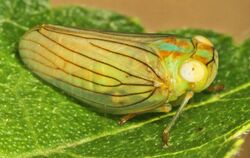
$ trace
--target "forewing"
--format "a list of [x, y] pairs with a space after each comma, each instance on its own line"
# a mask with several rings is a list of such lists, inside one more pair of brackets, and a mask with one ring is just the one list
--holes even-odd
[[166, 82], [166, 73], [162, 65], [161, 60], [157, 53], [151, 48], [147, 46], [147, 43], [153, 40], [157, 40], [161, 36], [149, 37], [145, 35], [129, 35], [113, 33], [105, 33], [72, 29], [49, 25], [44, 25], [34, 29], [27, 33], [22, 39], [19, 47], [21, 58], [31, 70], [50, 83], [79, 99], [107, 112], [123, 114], [123, 113], [142, 112], [158, 107], [166, 101], [168, 90], [164, 89], [160, 86]]

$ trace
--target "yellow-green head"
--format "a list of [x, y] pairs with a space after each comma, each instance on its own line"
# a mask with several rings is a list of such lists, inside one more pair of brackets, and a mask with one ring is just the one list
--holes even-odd
[[210, 40], [202, 36], [196, 36], [192, 38], [184, 38], [174, 37], [170, 36], [170, 37], [163, 40], [154, 43], [158, 45], [158, 49], [163, 60], [165, 66], [170, 76], [171, 80], [171, 90], [170, 101], [175, 99], [187, 91], [199, 92], [207, 88], [211, 84], [215, 77], [217, 73], [218, 65], [218, 54]]
[[179, 73], [182, 78], [190, 83], [190, 89], [194, 91], [195, 92], [199, 92], [205, 89], [211, 84], [215, 77], [217, 73], [218, 63], [218, 54], [213, 45], [208, 39], [202, 36], [197, 36], [193, 38], [193, 42], [195, 43], [196, 47], [195, 51], [194, 52], [190, 57], [190, 58], [186, 60], [180, 66]]

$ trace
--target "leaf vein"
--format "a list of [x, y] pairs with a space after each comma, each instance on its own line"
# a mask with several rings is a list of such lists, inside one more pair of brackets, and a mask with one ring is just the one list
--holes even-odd
[[[118, 129], [118, 130], [111, 131], [107, 133], [102, 133], [98, 135], [90, 136], [92, 137], [85, 138], [67, 143], [66, 144], [58, 145], [57, 147], [47, 148], [49, 149], [33, 150], [32, 152], [24, 153], [25, 157], [31, 157], [39, 155], [48, 154], [54, 153], [54, 152], [69, 148], [77, 146], [105, 137], [117, 134], [141, 127], [146, 124], [160, 120], [170, 116], [172, 116], [176, 113], [174, 112], [170, 112], [169, 114], [163, 115], [159, 117], [155, 117], [153, 118], [137, 124], [134, 124], [130, 126]], [[236, 88], [232, 89], [231, 90], [216, 96], [210, 98], [205, 101], [199, 103], [193, 104], [192, 104], [186, 108], [185, 107], [185, 111], [190, 109], [202, 106], [207, 105], [210, 103], [212, 103], [218, 101], [222, 98], [228, 95], [230, 95], [247, 88], [250, 87], [250, 82], [248, 82], [246, 83], [241, 85]]]
[[21, 29], [22, 30], [27, 31], [29, 28], [20, 24], [15, 22], [15, 21], [8, 19], [1, 19], [0, 22], [0, 24], [6, 23], [11, 24]]
[[[230, 140], [235, 139], [235, 137], [229, 137], [233, 132], [234, 134], [232, 135], [242, 135], [242, 134], [250, 129], [250, 121], [246, 121], [246, 122], [237, 127], [222, 135], [213, 139], [212, 140], [198, 146], [183, 150], [175, 152], [162, 154], [160, 155], [149, 156], [146, 158], [153, 157], [160, 157], [172, 155], [182, 154], [182, 153], [195, 150], [200, 149], [205, 146], [211, 143], [212, 142], [214, 142], [224, 137], [226, 137], [229, 139], [225, 139], [223, 143], [220, 144], [220, 146], [225, 143], [229, 141]], [[244, 127], [245, 126], [247, 127]], [[240, 129], [242, 130], [239, 130]], [[237, 133], [234, 133], [235, 132]]]

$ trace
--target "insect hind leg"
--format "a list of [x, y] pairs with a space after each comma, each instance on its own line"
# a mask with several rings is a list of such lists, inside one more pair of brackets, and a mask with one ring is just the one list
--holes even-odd
[[122, 117], [121, 118], [118, 122], [119, 125], [123, 125], [124, 124], [129, 120], [133, 118], [138, 114], [135, 113], [132, 113], [128, 114]]
[[[167, 113], [171, 111], [172, 108], [170, 104], [167, 103], [155, 109], [148, 111], [142, 113], [147, 113], [162, 112]], [[124, 124], [128, 121], [135, 117], [136, 116], [140, 114], [143, 114], [141, 113], [132, 113], [125, 115], [122, 117], [121, 118], [118, 123], [119, 125], [123, 125]]]
[[168, 103], [166, 103], [161, 106], [155, 109], [153, 109], [147, 112], [151, 113], [158, 112], [163, 113], [161, 112], [166, 113], [167, 113], [171, 111], [172, 110], [172, 106]]

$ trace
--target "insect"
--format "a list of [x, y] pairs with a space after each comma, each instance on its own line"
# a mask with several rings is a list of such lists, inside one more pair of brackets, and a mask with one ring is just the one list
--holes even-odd
[[167, 34], [130, 34], [77, 29], [45, 24], [36, 27], [27, 32], [22, 38], [19, 45], [19, 50], [22, 61], [26, 64], [29, 69], [43, 79], [74, 97], [100, 110], [108, 113], [126, 115], [120, 119], [120, 125], [138, 114], [156, 112], [161, 112], [168, 113], [172, 106], [179, 106], [175, 115], [163, 132], [162, 138], [165, 146], [167, 146], [170, 130], [188, 102], [193, 97], [194, 93], [200, 92], [208, 87], [212, 82], [216, 75], [218, 67], [218, 54], [213, 45], [208, 39], [202, 36], [197, 36], [190, 38]]

